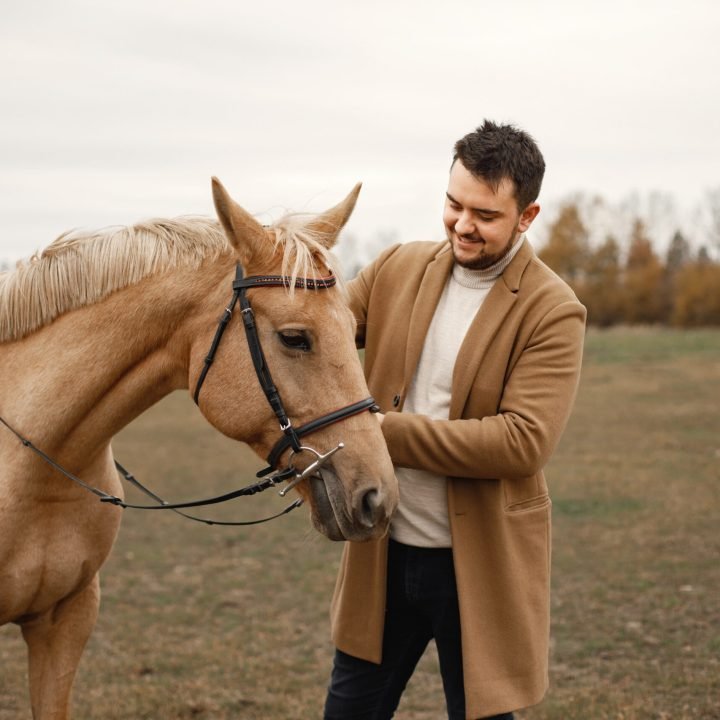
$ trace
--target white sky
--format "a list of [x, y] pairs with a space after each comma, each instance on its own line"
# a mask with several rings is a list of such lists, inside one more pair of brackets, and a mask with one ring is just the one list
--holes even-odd
[[574, 191], [596, 192], [615, 203], [634, 191], [645, 197], [653, 191], [671, 194], [687, 213], [699, 205], [707, 189], [720, 186], [720, 3], [715, 0], [500, 1], [342, 0], [121, 0], [25, 0], [3, 3], [0, 16], [0, 259], [26, 256], [70, 227], [128, 223], [147, 217], [212, 212], [209, 177], [216, 174], [245, 209], [271, 220], [285, 209], [316, 212], [339, 201], [358, 179], [365, 185], [348, 230], [368, 246], [379, 233], [396, 232], [399, 240], [442, 238], [440, 216], [453, 142], [487, 118], [517, 123], [536, 137], [549, 165], [541, 198], [547, 208]]

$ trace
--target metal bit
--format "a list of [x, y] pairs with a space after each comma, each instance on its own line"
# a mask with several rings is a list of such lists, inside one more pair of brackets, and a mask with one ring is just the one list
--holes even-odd
[[293, 488], [303, 480], [319, 471], [328, 459], [340, 450], [344, 448], [344, 443], [340, 442], [337, 446], [326, 453], [322, 454], [311, 448], [302, 446], [300, 451], [308, 451], [314, 454], [318, 458], [300, 473], [296, 473], [295, 478], [279, 491], [279, 495], [283, 497]]

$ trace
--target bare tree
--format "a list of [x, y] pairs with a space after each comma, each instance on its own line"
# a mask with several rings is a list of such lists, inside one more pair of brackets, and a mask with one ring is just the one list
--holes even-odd
[[720, 251], [720, 185], [708, 191], [706, 195], [709, 218], [709, 240], [719, 253]]

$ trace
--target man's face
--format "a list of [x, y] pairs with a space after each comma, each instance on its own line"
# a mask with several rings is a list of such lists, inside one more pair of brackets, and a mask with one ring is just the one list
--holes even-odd
[[541, 209], [537, 203], [531, 203], [522, 213], [518, 211], [513, 182], [508, 178], [502, 180], [496, 191], [488, 184], [473, 176], [458, 159], [451, 169], [443, 215], [443, 220], [456, 262], [470, 269], [486, 269], [506, 255], [520, 235], [525, 232]]

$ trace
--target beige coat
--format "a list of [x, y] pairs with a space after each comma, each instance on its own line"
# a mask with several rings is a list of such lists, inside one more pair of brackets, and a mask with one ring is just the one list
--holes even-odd
[[[383, 430], [394, 464], [448, 475], [448, 501], [460, 608], [467, 718], [479, 718], [539, 703], [548, 685], [550, 546], [550, 499], [542, 470], [556, 446], [571, 411], [579, 378], [586, 312], [569, 287], [537, 258], [527, 240], [493, 287], [465, 337], [455, 365], [449, 421], [400, 412], [419, 359], [424, 339], [454, 260], [448, 243], [415, 243], [389, 248], [350, 285], [351, 304], [358, 320], [358, 342], [365, 347], [365, 369], [369, 388], [386, 414]], [[381, 660], [386, 581], [387, 539], [369, 543], [346, 543], [331, 609], [332, 633], [337, 648], [375, 663]]]

